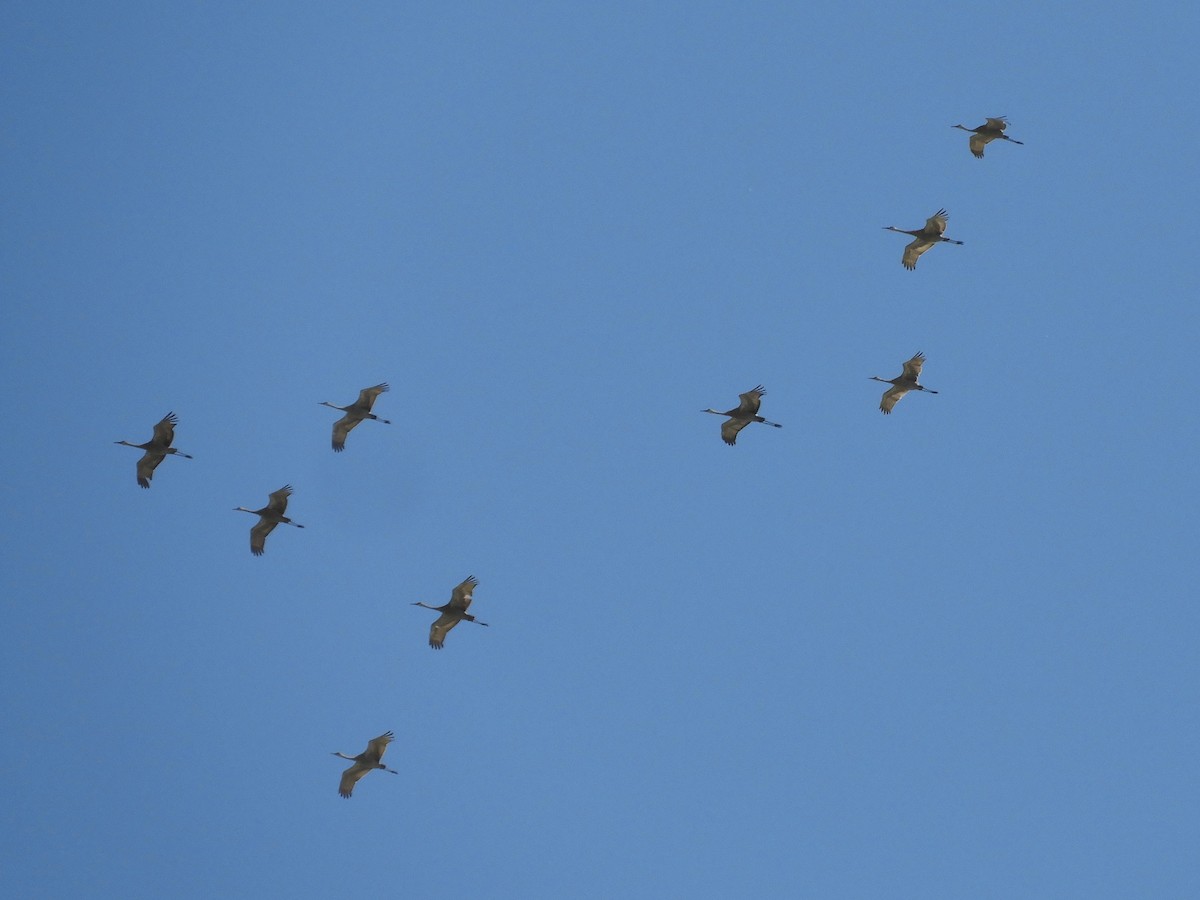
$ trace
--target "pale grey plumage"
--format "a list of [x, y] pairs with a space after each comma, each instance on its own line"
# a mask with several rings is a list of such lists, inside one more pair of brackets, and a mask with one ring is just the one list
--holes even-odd
[[919, 257], [937, 243], [944, 242], [961, 245], [962, 241], [945, 238], [943, 234], [947, 226], [948, 212], [943, 208], [938, 210], [934, 215], [927, 219], [925, 226], [916, 230], [908, 230], [900, 229], [894, 226], [885, 226], [884, 229], [915, 236], [916, 239], [907, 245], [902, 257], [902, 265], [909, 270], [914, 270]]
[[709, 408], [701, 412], [730, 417], [721, 427], [721, 436], [725, 443], [731, 446], [735, 445], [738, 433], [752, 421], [778, 428], [782, 426], [757, 415], [765, 390], [761, 384], [739, 395], [739, 406], [724, 412]]
[[388, 731], [370, 741], [364, 752], [352, 757], [339, 752], [333, 752], [332, 755], [354, 761], [353, 765], [344, 770], [339, 783], [339, 795], [344, 798], [350, 798], [357, 782], [369, 772], [378, 769], [395, 774], [399, 773], [382, 764], [381, 760], [388, 745], [394, 738], [393, 731]]
[[365, 419], [373, 420], [385, 424], [391, 424], [389, 421], [371, 413], [374, 403], [380, 394], [390, 390], [388, 383], [381, 383], [371, 387], [362, 389], [356, 401], [349, 406], [338, 406], [324, 400], [318, 405], [325, 405], [345, 412], [344, 416], [333, 424], [332, 447], [335, 452], [342, 452], [349, 432]]
[[1008, 123], [1005, 116], [986, 118], [985, 124], [974, 128], [968, 128], [960, 123], [950, 127], [970, 132], [969, 149], [975, 157], [980, 159], [984, 158], [984, 149], [989, 142], [999, 139], [1023, 146], [1023, 142], [1013, 139], [1004, 133]]
[[870, 380], [874, 380], [893, 385], [882, 396], [879, 409], [885, 414], [890, 414], [895, 405], [907, 393], [913, 390], [924, 391], [934, 394], [939, 392], [924, 387], [917, 382], [922, 369], [925, 357], [919, 350], [913, 357], [904, 363], [901, 375], [891, 379], [884, 379], [878, 376], [870, 376]]
[[468, 576], [465, 580], [453, 589], [451, 601], [441, 606], [430, 606], [419, 601], [412, 604], [440, 612], [440, 616], [430, 627], [429, 646], [434, 649], [443, 649], [446, 634], [461, 621], [468, 621], [484, 626], [489, 624], [476, 620], [474, 615], [468, 614], [467, 610], [471, 605], [474, 587], [478, 586], [478, 580], [473, 576]]
[[260, 516], [260, 520], [250, 531], [251, 553], [256, 556], [264, 555], [266, 538], [278, 524], [288, 524], [300, 528], [304, 527], [284, 515], [293, 489], [291, 485], [287, 485], [269, 495], [269, 504], [261, 509], [253, 510], [238, 506], [234, 511], [243, 511]]
[[191, 460], [193, 457], [170, 446], [174, 437], [174, 427], [179, 422], [174, 412], [170, 412], [154, 426], [153, 435], [150, 441], [140, 444], [135, 444], [122, 440], [114, 443], [144, 450], [144, 454], [137, 463], [136, 472], [137, 483], [144, 489], [148, 489], [155, 470], [167, 455], [177, 455]]

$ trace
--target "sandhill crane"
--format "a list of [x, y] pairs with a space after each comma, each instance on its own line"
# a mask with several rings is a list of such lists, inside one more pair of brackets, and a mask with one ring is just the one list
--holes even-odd
[[1004, 134], [1007, 124], [1006, 117], [988, 117], [983, 125], [972, 129], [960, 124], [950, 126], [972, 133], [969, 142], [969, 148], [976, 158], [984, 159], [984, 149], [987, 144], [996, 139], [1000, 139], [1022, 145], [1024, 143], [1013, 139]]
[[256, 556], [264, 555], [266, 538], [280, 522], [300, 528], [304, 526], [294, 522], [284, 515], [287, 507], [288, 498], [293, 492], [292, 485], [286, 485], [280, 489], [270, 494], [268, 505], [262, 509], [252, 510], [238, 506], [234, 511], [243, 511], [260, 516], [260, 520], [250, 531], [251, 553]]
[[355, 403], [345, 407], [337, 406], [324, 400], [318, 405], [325, 405], [345, 412], [344, 416], [333, 424], [332, 447], [335, 452], [341, 452], [344, 448], [346, 438], [349, 432], [365, 419], [370, 419], [386, 424], [391, 424], [389, 420], [383, 419], [371, 413], [374, 402], [380, 394], [390, 389], [388, 383], [381, 383], [372, 387], [362, 389]]
[[435, 649], [442, 649], [446, 635], [459, 621], [464, 620], [485, 626], [489, 624], [477, 620], [474, 616], [466, 613], [473, 599], [473, 588], [479, 584], [475, 576], [470, 576], [453, 589], [451, 600], [446, 604], [436, 608], [419, 601], [411, 604], [441, 612], [441, 616], [433, 623], [430, 630], [429, 645]]
[[400, 774], [382, 764], [381, 759], [388, 745], [394, 738], [393, 732], [389, 731], [370, 740], [365, 751], [357, 756], [348, 756], [340, 752], [333, 751], [332, 755], [353, 761], [353, 765], [344, 770], [339, 784], [339, 795], [344, 798], [350, 798], [355, 785], [364, 775], [373, 770], [380, 769], [395, 774]]
[[153, 435], [150, 441], [140, 444], [135, 444], [122, 440], [114, 443], [144, 450], [144, 454], [137, 464], [136, 472], [137, 482], [143, 489], [148, 489], [155, 469], [167, 455], [178, 455], [192, 460], [192, 456], [171, 447], [174, 435], [174, 427], [178, 421], [174, 413], [170, 412], [155, 425]]
[[914, 270], [919, 256], [939, 242], [948, 242], [954, 244], [962, 245], [962, 241], [949, 239], [942, 236], [947, 225], [948, 215], [946, 209], [940, 209], [927, 220], [923, 228], [916, 230], [905, 230], [892, 226], [885, 226], [883, 230], [889, 230], [900, 233], [913, 235], [917, 238], [906, 246], [902, 259], [903, 266], [909, 270]]
[[735, 445], [737, 435], [745, 427], [752, 422], [762, 423], [778, 428], [782, 426], [757, 415], [765, 389], [761, 384], [746, 392], [739, 394], [740, 403], [738, 407], [722, 412], [710, 408], [701, 411], [731, 418], [721, 425], [721, 436], [725, 443], [731, 446]]
[[918, 378], [921, 372], [925, 358], [924, 354], [918, 351], [914, 356], [903, 364], [903, 370], [901, 375], [892, 379], [883, 379], [877, 376], [870, 376], [870, 380], [874, 380], [894, 385], [882, 395], [879, 409], [885, 414], [890, 414], [897, 402], [907, 393], [912, 390], [926, 391], [935, 394], [939, 392], [924, 387], [918, 383]]

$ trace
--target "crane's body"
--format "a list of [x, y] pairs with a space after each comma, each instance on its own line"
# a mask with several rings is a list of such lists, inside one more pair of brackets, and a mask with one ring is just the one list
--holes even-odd
[[443, 649], [446, 634], [461, 621], [468, 621], [484, 626], [488, 624], [480, 621], [467, 612], [473, 598], [473, 588], [478, 585], [478, 581], [474, 576], [470, 576], [453, 589], [451, 601], [441, 606], [430, 606], [419, 601], [411, 604], [441, 612], [440, 616], [431, 626], [429, 640], [430, 648]]
[[779, 424], [767, 420], [758, 414], [765, 390], [761, 384], [749, 391], [739, 394], [739, 406], [724, 412], [709, 408], [701, 411], [730, 418], [721, 425], [721, 436], [725, 443], [731, 446], [735, 445], [738, 433], [751, 422], [755, 422], [781, 428]]
[[269, 494], [269, 504], [261, 509], [253, 510], [238, 506], [234, 511], [243, 511], [259, 516], [260, 520], [250, 531], [251, 553], [256, 556], [264, 555], [266, 538], [278, 524], [286, 524], [301, 528], [305, 527], [285, 516], [289, 496], [294, 492], [291, 484]]
[[333, 424], [332, 447], [335, 452], [342, 452], [349, 432], [364, 420], [368, 419], [391, 425], [389, 420], [383, 419], [371, 412], [374, 403], [379, 395], [390, 390], [388, 383], [381, 383], [372, 387], [362, 389], [357, 400], [349, 406], [337, 406], [327, 401], [323, 401], [319, 404], [343, 411], [345, 415]]
[[973, 128], [968, 128], [960, 123], [950, 127], [970, 132], [969, 149], [975, 157], [980, 159], [984, 158], [984, 150], [987, 144], [998, 139], [1021, 145], [1024, 143], [1014, 139], [1004, 133], [1008, 123], [1005, 117], [988, 117], [983, 125]]
[[915, 236], [915, 240], [907, 245], [902, 257], [902, 265], [910, 271], [915, 269], [919, 257], [938, 242], [945, 242], [960, 245], [964, 242], [943, 237], [947, 225], [948, 213], [944, 208], [939, 210], [927, 220], [923, 228], [915, 230], [905, 230], [892, 226], [885, 226], [883, 229]]
[[336, 751], [331, 754], [352, 761], [353, 765], [344, 770], [339, 785], [339, 796], [349, 799], [357, 782], [369, 772], [378, 769], [395, 774], [399, 773], [382, 764], [381, 760], [388, 745], [394, 738], [393, 732], [389, 731], [369, 741], [366, 751], [355, 756], [349, 756]]
[[155, 425], [151, 440], [141, 444], [135, 444], [122, 440], [114, 443], [146, 451], [137, 464], [136, 473], [137, 482], [143, 489], [148, 489], [155, 469], [168, 455], [176, 455], [191, 459], [190, 455], [171, 447], [174, 436], [174, 427], [179, 421], [173, 412], [169, 413]]
[[918, 379], [922, 369], [925, 357], [919, 350], [914, 356], [903, 364], [902, 374], [892, 379], [883, 379], [878, 376], [870, 376], [870, 380], [874, 380], [893, 385], [882, 396], [879, 409], [885, 414], [890, 414], [895, 405], [907, 393], [912, 390], [923, 391], [934, 394], [938, 393], [919, 384]]

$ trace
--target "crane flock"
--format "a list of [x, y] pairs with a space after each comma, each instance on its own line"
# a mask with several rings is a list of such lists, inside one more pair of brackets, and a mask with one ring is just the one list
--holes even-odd
[[[439, 617], [431, 624], [428, 643], [432, 649], [443, 649], [447, 634], [461, 621], [488, 626], [468, 612], [478, 580], [470, 575], [453, 589], [449, 602], [436, 607], [417, 600], [413, 605], [439, 612]], [[155, 425], [152, 438], [141, 445], [119, 440], [115, 443], [145, 451], [136, 466], [137, 483], [148, 489], [155, 470], [168, 455], [194, 458], [171, 446], [178, 418], [170, 412]], [[361, 390], [356, 401], [348, 406], [338, 406], [325, 400], [320, 403], [345, 413], [332, 427], [332, 450], [341, 454], [350, 431], [366, 420], [392, 424], [371, 411], [380, 395], [390, 390], [386, 381]], [[280, 523], [304, 528], [285, 515], [293, 487], [289, 484], [269, 494], [268, 504], [260, 509], [234, 508], [260, 517], [250, 531], [250, 549], [253, 556], [263, 556], [267, 537]], [[727, 417], [721, 426], [721, 438], [727, 445], [735, 446], [738, 434], [752, 422], [779, 428], [783, 426], [758, 415], [765, 389], [761, 384], [739, 395], [739, 405], [724, 412], [709, 408], [701, 412]], [[369, 741], [366, 750], [354, 757], [338, 752], [332, 754], [354, 763], [342, 773], [338, 790], [340, 797], [350, 798], [358, 781], [375, 769], [398, 774], [380, 761], [395, 735], [390, 730]], [[914, 271], [919, 257], [938, 243], [964, 243], [944, 236], [949, 216], [944, 207], [929, 217], [923, 227], [910, 231], [887, 225], [884, 229], [914, 236], [914, 240], [906, 246], [901, 260], [905, 268]], [[872, 375], [869, 379], [892, 385], [882, 396], [878, 409], [888, 415], [909, 391], [939, 393], [918, 383], [926, 357], [920, 351], [903, 363], [902, 373], [891, 380]], [[951, 127], [971, 132], [969, 147], [974, 157], [983, 158], [985, 145], [997, 139], [1022, 144], [1004, 133], [1007, 126], [1005, 117], [988, 117], [984, 125], [972, 129], [960, 124]]]

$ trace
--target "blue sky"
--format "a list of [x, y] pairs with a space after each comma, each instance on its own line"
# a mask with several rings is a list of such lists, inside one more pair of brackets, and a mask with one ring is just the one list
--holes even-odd
[[[5, 85], [2, 368], [7, 410], [0, 769], [6, 773], [0, 888], [10, 896], [344, 896], [391, 890], [410, 897], [1189, 897], [1197, 895], [1196, 416], [1195, 30], [1175, 5], [1057, 10], [1037, 3], [912, 5], [522, 4], [90, 4], [39, 2], [7, 6], [0, 70]], [[439, 654], [426, 645], [431, 612], [468, 573], [480, 578], [473, 609], [491, 628], [458, 627]], [[165, 460], [148, 492], [136, 487], [132, 449], [169, 409], [180, 416], [175, 445], [196, 458]], [[347, 803], [336, 796], [341, 759], [390, 728], [393, 776], [372, 772]], [[384, 379], [393, 388], [339, 456], [329, 450], [332, 409]], [[244, 513], [286, 482], [300, 530], [278, 529], [254, 559]], [[729, 449], [713, 416], [758, 382], [777, 430], [752, 425]], [[932, 395], [911, 395], [884, 418], [877, 383], [920, 349]], [[936, 247], [906, 273], [901, 235], [944, 205], [957, 246]], [[994, 143], [980, 162], [950, 125], [1005, 114], [1022, 146]]]

